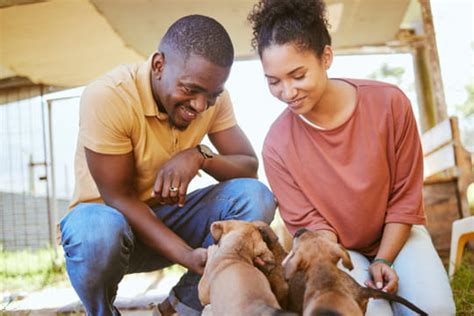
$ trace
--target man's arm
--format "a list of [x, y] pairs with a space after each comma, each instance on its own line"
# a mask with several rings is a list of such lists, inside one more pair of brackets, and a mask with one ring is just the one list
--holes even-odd
[[215, 147], [219, 154], [213, 158], [204, 160], [202, 169], [219, 181], [242, 177], [253, 178], [257, 178], [258, 164], [258, 160], [254, 151], [248, 139], [238, 125], [232, 127], [215, 133], [209, 134], [209, 138], [211, 142]]
[[88, 167], [95, 182], [105, 203], [121, 212], [126, 218], [134, 232], [141, 241], [173, 262], [178, 263], [198, 273], [202, 273], [206, 258], [206, 250], [201, 248], [193, 249], [184, 241], [167, 227], [157, 218], [148, 205], [138, 199], [137, 195], [133, 187], [134, 171], [134, 162], [133, 153], [118, 155], [112, 155], [100, 154], [85, 148]]
[[[172, 204], [177, 203], [182, 206], [185, 202], [188, 186], [191, 181], [200, 169], [202, 169], [219, 181], [242, 177], [257, 178], [258, 161], [251, 145], [247, 138], [238, 125], [209, 135], [210, 140], [216, 148], [219, 154], [210, 159], [205, 159], [198, 151], [196, 147], [186, 149], [176, 154], [162, 166], [157, 175], [153, 190], [153, 194], [159, 203]], [[171, 187], [179, 189], [176, 191], [169, 190]]]

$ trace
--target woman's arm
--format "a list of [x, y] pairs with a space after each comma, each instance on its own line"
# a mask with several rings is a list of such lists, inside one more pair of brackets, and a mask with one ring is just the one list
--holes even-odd
[[400, 92], [393, 96], [392, 104], [394, 127], [394, 157], [391, 166], [393, 172], [392, 177], [391, 189], [388, 203], [384, 229], [380, 246], [375, 259], [368, 269], [372, 279], [367, 281], [367, 285], [390, 292], [396, 292], [398, 285], [398, 277], [395, 271], [391, 268], [391, 264], [395, 259], [409, 237], [410, 231], [413, 224], [425, 224], [425, 219], [423, 208], [423, 199], [422, 195], [423, 183], [423, 158], [421, 144], [416, 122], [410, 102], [406, 96]]
[[[372, 276], [372, 280], [368, 280], [366, 284], [371, 287], [383, 290], [392, 293], [396, 293], [398, 286], [398, 277], [395, 271], [391, 267], [391, 265], [408, 238], [411, 230], [412, 225], [408, 224], [394, 223], [387, 223], [383, 232], [381, 244], [374, 261], [369, 267], [369, 272]], [[381, 260], [375, 260], [377, 259], [383, 259]]]

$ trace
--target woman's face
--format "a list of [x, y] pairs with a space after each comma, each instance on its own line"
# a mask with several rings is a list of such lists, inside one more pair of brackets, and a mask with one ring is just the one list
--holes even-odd
[[319, 102], [324, 92], [328, 80], [326, 72], [332, 61], [332, 50], [328, 45], [319, 59], [313, 51], [300, 49], [292, 44], [285, 44], [283, 45], [271, 45], [264, 49], [261, 59], [264, 71], [270, 91], [273, 96], [286, 103], [291, 111], [297, 114], [305, 114], [311, 111]]

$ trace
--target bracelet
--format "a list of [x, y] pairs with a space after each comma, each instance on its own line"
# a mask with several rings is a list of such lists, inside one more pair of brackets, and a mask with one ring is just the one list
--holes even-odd
[[380, 262], [385, 264], [389, 266], [390, 267], [392, 267], [393, 263], [385, 259], [381, 258], [376, 258], [371, 262], [373, 263]]

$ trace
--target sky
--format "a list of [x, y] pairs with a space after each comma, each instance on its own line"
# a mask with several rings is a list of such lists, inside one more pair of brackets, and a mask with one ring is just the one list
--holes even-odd
[[[448, 112], [453, 113], [454, 105], [464, 102], [466, 95], [464, 87], [474, 76], [474, 65], [472, 43], [474, 39], [474, 6], [472, 0], [431, 0], [445, 93], [448, 106]], [[286, 106], [270, 95], [259, 60], [249, 60], [247, 61], [237, 61], [234, 65], [226, 87], [230, 92], [238, 122], [249, 138], [259, 158], [264, 138], [271, 124]], [[57, 194], [66, 199], [71, 196], [73, 187], [73, 163], [78, 127], [78, 103], [82, 88], [78, 88], [50, 95], [47, 98], [77, 96], [71, 100], [55, 101], [52, 108], [53, 124], [53, 136]], [[400, 54], [398, 55], [370, 55], [354, 57], [337, 56], [329, 72], [329, 77], [366, 78], [385, 63], [392, 67], [403, 67], [405, 71], [402, 81], [401, 87], [411, 100], [417, 114], [417, 102], [414, 87], [413, 61], [410, 54]], [[19, 181], [19, 185], [5, 187], [5, 183], [0, 176], [0, 190], [24, 191], [28, 181]], [[210, 177], [204, 175], [193, 180], [190, 190], [212, 183]], [[261, 164], [259, 174], [261, 180], [267, 182]], [[0, 164], [0, 175], [11, 177], [8, 173], [2, 171]], [[41, 186], [37, 184], [37, 193], [41, 194]], [[28, 177], [27, 172], [22, 171], [22, 178]], [[3, 157], [0, 152], [0, 159], [10, 159], [15, 157]], [[32, 111], [31, 116], [39, 115]], [[2, 107], [5, 112], [7, 107]], [[0, 111], [0, 122], [2, 116]]]
[[431, 0], [432, 11], [436, 34], [445, 94], [448, 107], [448, 112], [453, 105], [463, 103], [466, 97], [465, 85], [474, 78], [474, 58], [473, 54], [474, 46], [474, 1], [470, 0]]

